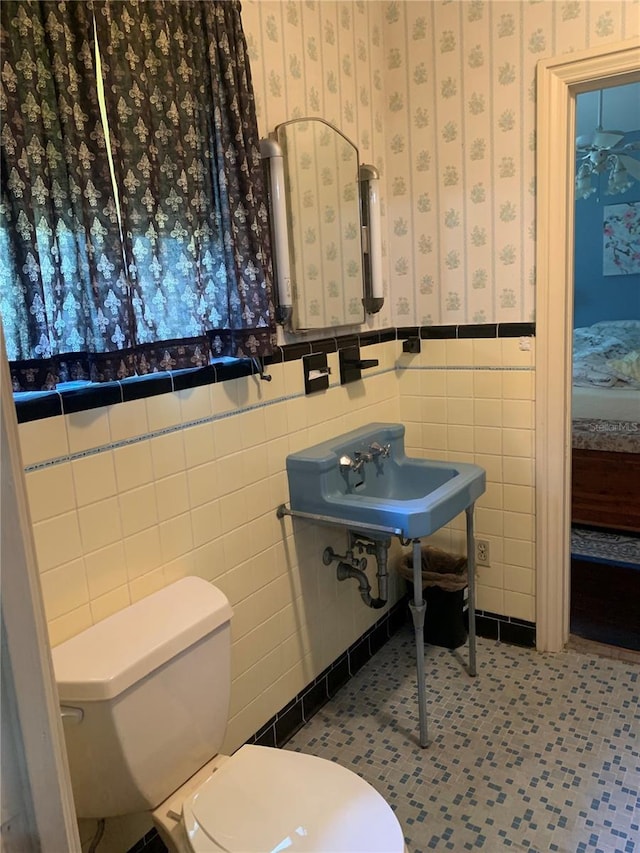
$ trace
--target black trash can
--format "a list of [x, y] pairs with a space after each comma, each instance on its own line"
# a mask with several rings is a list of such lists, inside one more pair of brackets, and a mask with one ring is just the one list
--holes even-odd
[[[422, 577], [423, 591], [426, 607], [424, 634], [425, 641], [430, 644], [451, 649], [457, 648], [465, 643], [467, 638], [464, 609], [464, 592], [467, 585], [467, 558], [463, 556], [456, 556], [430, 546], [423, 546], [422, 551]], [[407, 580], [410, 593], [413, 599], [413, 554], [409, 551], [401, 560], [398, 566], [399, 573]]]

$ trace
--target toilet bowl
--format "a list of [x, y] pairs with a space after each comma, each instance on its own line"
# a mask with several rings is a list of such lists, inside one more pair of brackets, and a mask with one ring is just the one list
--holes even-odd
[[77, 814], [81, 818], [99, 818], [148, 811], [171, 853], [281, 853], [404, 853], [403, 832], [390, 806], [370, 784], [339, 764], [306, 754], [255, 745], [245, 745], [229, 757], [219, 753], [227, 722], [230, 691], [231, 606], [222, 592], [200, 578], [190, 577], [177, 582], [98, 623], [52, 650]]
[[333, 762], [310, 755], [261, 746], [245, 745], [229, 758], [215, 761], [200, 775], [152, 813], [154, 824], [170, 850], [180, 853], [261, 853], [267, 851], [303, 851], [311, 853], [400, 853], [405, 849], [402, 831], [393, 811], [374, 788], [351, 771]]

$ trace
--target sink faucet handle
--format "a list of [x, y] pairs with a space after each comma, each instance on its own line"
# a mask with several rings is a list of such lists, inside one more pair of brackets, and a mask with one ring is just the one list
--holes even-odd
[[354, 461], [350, 456], [345, 454], [341, 456], [339, 460], [339, 464], [341, 469], [352, 469], [354, 465]]
[[369, 462], [373, 459], [373, 454], [370, 447], [369, 451], [362, 451], [356, 450], [354, 454], [356, 459], [356, 461]]
[[390, 454], [391, 447], [390, 443], [385, 444], [384, 446], [377, 442], [373, 442], [369, 447], [369, 451], [375, 456], [379, 456], [388, 457]]
[[359, 473], [363, 466], [368, 459], [364, 457], [370, 454], [363, 454], [359, 451], [355, 451], [354, 458], [346, 454], [340, 457], [339, 462], [341, 471], [353, 471]]

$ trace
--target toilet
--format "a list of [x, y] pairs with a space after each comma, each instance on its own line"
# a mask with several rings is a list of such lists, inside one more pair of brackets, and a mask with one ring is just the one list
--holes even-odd
[[187, 577], [110, 616], [52, 650], [76, 810], [79, 818], [104, 818], [148, 811], [171, 853], [297, 853], [404, 853], [403, 832], [391, 808], [374, 788], [351, 771], [329, 760], [290, 751], [246, 744], [231, 756], [218, 755], [225, 734], [231, 689], [231, 606], [222, 592], [201, 578]]

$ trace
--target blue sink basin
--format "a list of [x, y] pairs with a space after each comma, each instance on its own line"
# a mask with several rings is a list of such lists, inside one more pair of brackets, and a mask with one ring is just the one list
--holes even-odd
[[[405, 427], [400, 424], [373, 423], [287, 456], [287, 470], [292, 511], [315, 516], [324, 521], [370, 532], [377, 529], [412, 539], [429, 536], [465, 509], [484, 493], [486, 485], [485, 471], [478, 466], [466, 463], [444, 462], [407, 457], [404, 448]], [[383, 450], [371, 452], [371, 446], [377, 444]], [[366, 460], [357, 465], [359, 456]]]

